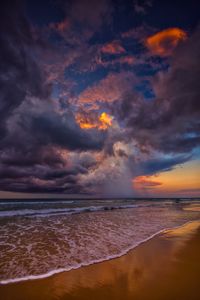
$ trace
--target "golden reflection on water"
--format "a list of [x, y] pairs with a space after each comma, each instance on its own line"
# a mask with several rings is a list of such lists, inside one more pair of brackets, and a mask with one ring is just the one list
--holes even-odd
[[[139, 295], [145, 284], [148, 285], [152, 282], [156, 281], [159, 276], [164, 273], [170, 268], [169, 259], [173, 258], [175, 254], [183, 245], [186, 240], [186, 236], [175, 243], [171, 243], [168, 238], [173, 236], [172, 231], [168, 231], [166, 237], [161, 239], [156, 238], [149, 242], [145, 243], [135, 250], [120, 258], [101, 263], [58, 275], [52, 278], [52, 286], [54, 295], [59, 299], [64, 295], [69, 295], [74, 295], [72, 299], [86, 299], [88, 298], [82, 297], [84, 293], [88, 294], [90, 292], [94, 293], [95, 297], [94, 299], [106, 299], [102, 296], [107, 294], [107, 297], [112, 297], [112, 299], [132, 299], [133, 296]], [[182, 234], [187, 233], [197, 228], [197, 224], [193, 225], [189, 224], [182, 229]], [[178, 227], [176, 236], [180, 235], [181, 229]]]
[[191, 235], [191, 234], [196, 232], [196, 231], [200, 225], [200, 221], [195, 221], [189, 222], [183, 226], [178, 227], [174, 230], [166, 230], [165, 233], [165, 237], [171, 237], [175, 236], [178, 237], [182, 236], [186, 238], [187, 235]]
[[[194, 267], [190, 260], [190, 265], [186, 263], [188, 260], [188, 256], [183, 256], [182, 253], [185, 245], [189, 244], [193, 254], [190, 254], [189, 259], [199, 259], [200, 239], [196, 239], [195, 246], [192, 248], [192, 238], [200, 225], [200, 222], [194, 221], [174, 230], [167, 230], [164, 235], [155, 238], [141, 245], [134, 250], [119, 258], [74, 270], [68, 272], [64, 272], [42, 280], [31, 281], [0, 287], [0, 293], [5, 296], [4, 300], [18, 299], [22, 300], [27, 299], [49, 300], [54, 299], [64, 300], [71, 299], [75, 300], [82, 299], [86, 300], [129, 299], [153, 300], [160, 299], [181, 299], [199, 299], [194, 297], [199, 293], [191, 294], [191, 290], [196, 288], [195, 270], [200, 270], [194, 260]], [[183, 292], [180, 288], [183, 281]], [[172, 295], [177, 295], [176, 298], [170, 298]], [[188, 291], [184, 291], [184, 287], [188, 287]], [[181, 261], [181, 265], [176, 267]], [[184, 286], [185, 279], [187, 282]], [[186, 292], [189, 291], [189, 296]]]
[[193, 211], [200, 212], [200, 205], [198, 204], [191, 204], [186, 207], [182, 209], [185, 209], [183, 210], [189, 211]]

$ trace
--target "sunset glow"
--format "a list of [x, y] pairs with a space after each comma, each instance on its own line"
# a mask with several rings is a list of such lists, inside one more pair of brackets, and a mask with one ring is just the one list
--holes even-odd
[[1, 0], [0, 6], [0, 210], [0, 299], [5, 300], [99, 300], [199, 300], [200, 256], [200, 38], [200, 0], [172, 1], [144, 0]]
[[112, 119], [114, 118], [105, 112], [103, 112], [96, 120], [94, 117], [85, 115], [77, 114], [76, 119], [77, 122], [82, 129], [90, 129], [95, 128], [101, 130], [105, 130], [112, 126]]
[[[195, 196], [199, 195], [200, 189], [200, 175], [199, 171], [200, 169], [200, 165], [199, 161], [195, 161], [189, 162], [182, 166], [180, 166], [173, 170], [164, 172], [158, 174], [145, 176], [139, 176], [133, 179], [133, 188], [137, 189], [138, 193], [153, 193], [156, 195], [171, 195], [173, 194], [178, 196], [191, 194], [191, 195]], [[184, 181], [184, 186], [182, 185]]]
[[111, 0], [80, 0], [52, 1], [46, 0], [39, 3], [32, 0], [16, 1], [12, 4], [7, 0], [1, 4], [1, 25], [0, 40], [4, 44], [0, 48], [1, 65], [0, 78], [0, 182], [0, 197], [7, 195], [31, 194], [36, 196], [57, 194], [61, 197], [70, 195], [94, 197], [98, 195], [120, 197], [182, 195], [198, 195], [200, 187], [199, 179], [200, 141], [199, 121], [200, 117], [200, 87], [199, 83], [200, 73], [200, 32], [198, 11], [192, 3], [175, 3], [146, 0], [115, 1]]
[[104, 112], [100, 115], [99, 120], [101, 123], [102, 123], [99, 128], [103, 130], [107, 129], [107, 128], [112, 126], [112, 123], [113, 117]]
[[146, 45], [152, 53], [158, 55], [162, 56], [166, 56], [170, 55], [177, 45], [182, 41], [186, 40], [187, 36], [186, 32], [179, 28], [169, 28], [154, 34], [146, 39]]

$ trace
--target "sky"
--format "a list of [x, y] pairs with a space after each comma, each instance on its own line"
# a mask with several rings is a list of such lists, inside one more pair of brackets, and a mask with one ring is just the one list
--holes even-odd
[[0, 176], [0, 198], [71, 197], [200, 197], [200, 34], [199, 1], [119, 0], [68, 0], [18, 1], [4, 0], [0, 4]]

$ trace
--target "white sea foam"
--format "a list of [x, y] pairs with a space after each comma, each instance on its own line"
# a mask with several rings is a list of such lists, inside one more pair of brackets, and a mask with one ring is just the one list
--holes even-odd
[[33, 201], [29, 200], [23, 201], [14, 201], [8, 200], [6, 201], [0, 201], [0, 205], [18, 205], [23, 204], [27, 205], [40, 204], [53, 204], [51, 205], [60, 204], [70, 204], [74, 203], [74, 200], [65, 200], [59, 201], [61, 200], [44, 201], [46, 200], [40, 201]]
[[12, 210], [8, 210], [0, 211], [0, 217], [4, 217], [21, 216], [47, 216], [50, 214], [69, 214], [69, 215], [73, 214], [77, 214], [85, 212], [89, 212], [104, 211], [116, 209], [123, 209], [139, 207], [139, 205], [118, 205], [114, 206], [90, 206], [86, 207], [70, 208], [64, 208], [60, 209], [55, 208], [43, 209], [26, 209]]
[[4, 280], [0, 280], [0, 284], [4, 285], [6, 284], [19, 282], [31, 280], [42, 279], [49, 277], [56, 274], [73, 270], [83, 267], [109, 260], [121, 257], [122, 256], [127, 254], [127, 253], [135, 248], [141, 244], [149, 240], [167, 230], [172, 229], [170, 228], [166, 228], [164, 229], [159, 231], [153, 234], [147, 238], [142, 240], [139, 242], [134, 244], [130, 247], [126, 249], [125, 249], [118, 254], [116, 255], [110, 255], [104, 258], [95, 260], [91, 260], [91, 261], [87, 263], [87, 262], [74, 265], [75, 266], [62, 268], [55, 269], [43, 274], [34, 275], [30, 275], [22, 277], [16, 278], [12, 278]]
[[[81, 202], [82, 207], [75, 206], [74, 204], [70, 207], [56, 206], [56, 208], [38, 205], [38, 209], [29, 208], [24, 209], [19, 205], [17, 210], [13, 210], [1, 211], [0, 225], [0, 259], [1, 263], [0, 268], [0, 284], [5, 284], [48, 277], [54, 274], [111, 259], [124, 255], [130, 250], [168, 228], [173, 228], [186, 222], [200, 217], [200, 212], [190, 212], [182, 210], [180, 205], [168, 203], [139, 202], [132, 204], [126, 201], [122, 202], [115, 201], [111, 204], [105, 205], [105, 201], [100, 205], [99, 201], [93, 202], [94, 206], [87, 206], [89, 201]], [[20, 218], [14, 218], [17, 212]], [[40, 218], [44, 216], [48, 216], [48, 218]]]

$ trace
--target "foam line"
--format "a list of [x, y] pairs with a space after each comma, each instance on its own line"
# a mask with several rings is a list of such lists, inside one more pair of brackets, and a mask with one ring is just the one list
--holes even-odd
[[165, 228], [153, 234], [147, 238], [140, 241], [131, 246], [118, 254], [114, 255], [107, 256], [107, 257], [103, 259], [93, 260], [91, 262], [78, 264], [72, 267], [55, 269], [43, 274], [33, 275], [23, 276], [25, 277], [14, 278], [2, 280], [0, 282], [1, 285], [20, 282], [25, 281], [31, 280], [42, 279], [47, 278], [51, 276], [59, 273], [68, 271], [76, 269], [105, 261], [106, 261], [120, 257], [127, 254], [129, 251], [135, 248], [145, 242], [160, 234], [165, 232], [166, 231], [174, 229], [179, 228], [185, 225], [193, 222], [192, 220], [181, 225], [169, 228]]
[[145, 206], [147, 205], [137, 205], [133, 204], [135, 205], [124, 205], [118, 206], [120, 205], [112, 206], [92, 206], [75, 208], [71, 207], [72, 208], [54, 209], [35, 209], [37, 210], [32, 209], [12, 210], [0, 211], [0, 217], [22, 216], [44, 216], [62, 214], [69, 214], [69, 215], [82, 213], [85, 212], [89, 212], [104, 211], [118, 209], [123, 209], [139, 207]]

